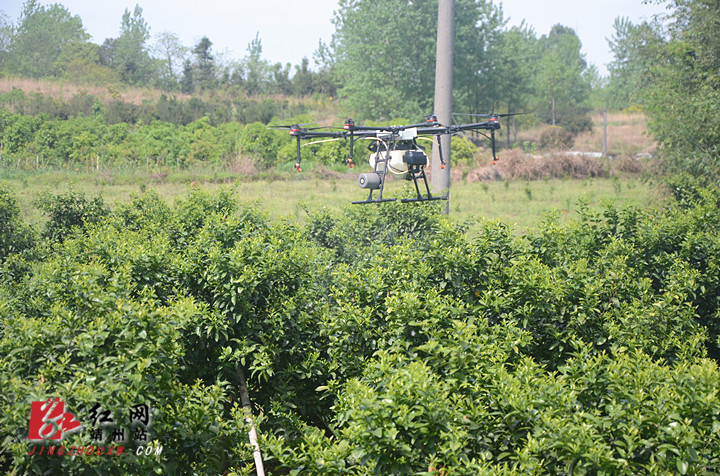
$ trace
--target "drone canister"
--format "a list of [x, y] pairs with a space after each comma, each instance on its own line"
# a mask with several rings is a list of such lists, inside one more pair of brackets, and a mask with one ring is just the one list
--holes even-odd
[[380, 175], [374, 172], [364, 173], [359, 175], [358, 180], [358, 184], [361, 188], [366, 189], [379, 189], [381, 184], [382, 180]]

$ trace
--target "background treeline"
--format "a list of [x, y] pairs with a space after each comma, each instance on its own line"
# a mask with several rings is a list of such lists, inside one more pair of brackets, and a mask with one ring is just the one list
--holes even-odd
[[[37, 228], [23, 222], [14, 194], [0, 187], [0, 400], [1, 414], [0, 468], [5, 472], [47, 474], [97, 472], [145, 474], [252, 474], [253, 460], [240, 401], [239, 368], [247, 378], [267, 469], [272, 474], [511, 474], [543, 472], [572, 474], [717, 474], [720, 470], [720, 319], [720, 190], [677, 181], [671, 184], [677, 200], [663, 211], [607, 208], [598, 212], [580, 206], [579, 218], [563, 226], [551, 215], [537, 229], [515, 237], [505, 225], [485, 220], [474, 239], [432, 206], [349, 207], [339, 214], [310, 209], [306, 223], [273, 221], [239, 203], [230, 189], [213, 194], [197, 189], [171, 206], [150, 191], [110, 210], [101, 199], [76, 192], [39, 197], [36, 204], [49, 218]], [[153, 408], [152, 439], [165, 449], [160, 457], [135, 458], [27, 456], [27, 426], [30, 402], [60, 395], [80, 421], [88, 421], [87, 408], [98, 402], [113, 411], [118, 425], [128, 425], [123, 410], [140, 401]], [[88, 446], [88, 432], [67, 437], [63, 444]]]
[[0, 18], [0, 70], [5, 74], [36, 79], [43, 78], [65, 79], [82, 84], [120, 84], [154, 87], [165, 91], [189, 94], [225, 88], [238, 89], [247, 95], [272, 94], [305, 96], [317, 93], [333, 97], [336, 88], [327, 70], [311, 71], [307, 57], [298, 65], [271, 64], [262, 58], [262, 43], [258, 35], [247, 47], [247, 55], [241, 59], [216, 59], [212, 49], [213, 44], [208, 37], [203, 37], [196, 45], [188, 46], [182, 44], [173, 32], [159, 32], [150, 45], [150, 27], [142, 17], [142, 7], [136, 6], [132, 13], [126, 10], [119, 22], [120, 29], [118, 37], [105, 39], [102, 44], [91, 43], [79, 16], [74, 15], [60, 3], [44, 5], [35, 0], [27, 0], [19, 17], [13, 24], [4, 14]]
[[[169, 94], [203, 94], [220, 91], [226, 97], [267, 95], [340, 97], [347, 112], [362, 119], [413, 117], [431, 112], [434, 70], [435, 37], [437, 3], [417, 2], [411, 5], [395, 0], [376, 2], [339, 2], [335, 15], [336, 32], [330, 44], [320, 44], [314, 55], [314, 70], [306, 57], [299, 65], [271, 64], [262, 58], [262, 43], [259, 35], [248, 45], [246, 57], [239, 59], [215, 58], [210, 37], [203, 37], [195, 46], [182, 45], [175, 34], [162, 31], [151, 39], [150, 27], [144, 20], [140, 6], [123, 14], [118, 37], [96, 44], [90, 42], [81, 20], [59, 3], [46, 5], [30, 0], [24, 4], [20, 17], [14, 23], [5, 17], [1, 31], [0, 72], [15, 77], [64, 79], [83, 84], [118, 84], [158, 88]], [[472, 112], [533, 110], [542, 121], [576, 132], [586, 130], [591, 126], [587, 113], [593, 105], [591, 93], [599, 78], [595, 67], [586, 63], [578, 36], [572, 29], [557, 24], [549, 34], [540, 37], [529, 27], [507, 28], [500, 6], [488, 1], [464, 0], [457, 2], [455, 94], [456, 110]], [[169, 121], [177, 123], [185, 120], [182, 116]], [[237, 120], [230, 114], [224, 114], [228, 120]], [[630, 106], [629, 101], [616, 107]]]
[[[59, 3], [44, 6], [33, 0], [28, 0], [15, 24], [6, 19], [1, 40], [0, 71], [8, 75], [32, 78], [56, 78], [91, 84], [122, 84], [158, 88], [167, 92], [194, 94], [219, 90], [248, 95], [340, 96], [353, 114], [366, 120], [431, 113], [434, 69], [435, 37], [437, 2], [417, 2], [410, 6], [396, 0], [377, 2], [339, 2], [335, 15], [336, 32], [329, 46], [321, 43], [314, 55], [315, 71], [306, 57], [299, 65], [271, 64], [262, 58], [262, 42], [258, 35], [247, 47], [247, 55], [241, 59], [217, 59], [213, 53], [211, 38], [203, 37], [195, 46], [182, 45], [175, 34], [167, 32], [158, 33], [151, 44], [150, 27], [142, 17], [142, 8], [126, 11], [121, 19], [119, 36], [97, 44], [90, 42], [81, 20]], [[591, 84], [598, 70], [587, 63], [580, 51], [581, 43], [573, 29], [558, 25], [547, 35], [539, 37], [528, 27], [508, 29], [500, 7], [488, 1], [461, 0], [457, 6], [456, 82], [456, 109], [471, 112], [530, 109], [542, 109], [541, 118], [551, 124], [562, 125], [572, 130], [585, 130], [588, 126], [585, 114], [590, 106]]]
[[[166, 101], [155, 100], [155, 106], [123, 106], [117, 101], [106, 101], [107, 121], [130, 123], [149, 116], [175, 124], [190, 124], [202, 112], [214, 125], [227, 121], [268, 121], [271, 116], [283, 118], [298, 112], [264, 102], [247, 102], [250, 97], [282, 102], [289, 97], [333, 98], [342, 114], [364, 119], [416, 118], [432, 110], [437, 2], [340, 0], [334, 14], [335, 32], [329, 45], [321, 43], [314, 55], [314, 68], [306, 58], [298, 65], [271, 64], [262, 57], [262, 43], [259, 35], [248, 45], [246, 56], [240, 59], [219, 59], [213, 54], [210, 37], [203, 37], [195, 46], [182, 45], [173, 33], [161, 32], [152, 38], [139, 6], [122, 14], [118, 36], [97, 44], [90, 42], [81, 19], [60, 4], [42, 5], [35, 0], [28, 0], [16, 21], [0, 14], [0, 72], [5, 76], [62, 80], [114, 89], [135, 86], [158, 88], [166, 93]], [[454, 110], [471, 113], [532, 111], [532, 115], [508, 121], [508, 142], [519, 121], [546, 123], [551, 134], [576, 134], [592, 127], [588, 114], [591, 109], [640, 107], [647, 114], [651, 130], [670, 169], [688, 171], [699, 176], [715, 176], [717, 172], [720, 97], [718, 76], [720, 69], [720, 41], [716, 33], [720, 18], [720, 6], [707, 0], [664, 0], [668, 12], [639, 25], [618, 17], [609, 45], [614, 55], [606, 78], [581, 54], [581, 43], [574, 29], [556, 24], [548, 34], [539, 36], [528, 26], [508, 27], [500, 6], [487, 0], [457, 0], [456, 7]]]

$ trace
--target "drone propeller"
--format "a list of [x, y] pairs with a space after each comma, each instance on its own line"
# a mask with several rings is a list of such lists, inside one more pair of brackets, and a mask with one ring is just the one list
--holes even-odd
[[509, 113], [499, 114], [498, 117], [508, 117], [520, 115], [524, 115], [531, 114], [528, 112], [516, 112], [514, 113]]
[[461, 116], [484, 117], [499, 117], [497, 118], [505, 117], [509, 117], [519, 115], [531, 114], [527, 112], [516, 112], [514, 113], [505, 113], [497, 114], [493, 113], [487, 114], [462, 113], [453, 113], [453, 115]]
[[282, 125], [278, 125], [268, 126], [268, 128], [277, 129], [288, 129], [299, 128], [306, 125], [315, 124], [315, 122], [311, 122], [309, 123]]
[[[496, 154], [496, 130], [500, 129], [500, 118], [528, 114], [528, 112], [518, 112], [514, 113], [504, 113], [498, 114], [494, 113], [486, 114], [471, 114], [455, 113], [452, 115], [463, 116], [471, 116], [477, 118], [488, 118], [483, 122], [459, 125], [455, 124], [447, 127], [447, 133], [453, 135], [460, 132], [474, 130], [478, 132], [489, 139], [492, 151], [492, 164], [495, 165], [499, 159]], [[485, 133], [481, 132], [481, 130], [489, 131], [489, 135]]]

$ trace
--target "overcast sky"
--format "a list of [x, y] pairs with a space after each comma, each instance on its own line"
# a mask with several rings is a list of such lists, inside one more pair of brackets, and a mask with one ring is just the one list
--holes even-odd
[[[258, 32], [262, 42], [264, 59], [273, 62], [299, 64], [304, 56], [311, 60], [320, 40], [329, 42], [334, 30], [331, 20], [337, 5], [337, 0], [147, 0], [60, 0], [56, 2], [40, 0], [39, 4], [61, 3], [74, 15], [78, 15], [95, 43], [101, 44], [104, 39], [118, 37], [123, 12], [127, 9], [132, 13], [137, 3], [143, 10], [143, 16], [153, 35], [163, 32], [174, 32], [186, 46], [193, 46], [205, 35], [213, 42], [213, 51], [228, 58], [239, 59], [245, 56], [247, 47]], [[636, 22], [663, 10], [658, 5], [644, 5], [642, 0], [502, 0], [503, 10], [511, 25], [519, 24], [523, 20], [534, 28], [538, 36], [548, 33], [553, 24], [559, 23], [575, 29], [581, 40], [588, 61], [597, 65], [603, 75], [606, 71], [605, 66], [612, 59], [606, 39], [613, 34], [613, 20], [619, 16], [627, 17]], [[0, 0], [0, 9], [14, 22], [18, 19], [24, 0]]]

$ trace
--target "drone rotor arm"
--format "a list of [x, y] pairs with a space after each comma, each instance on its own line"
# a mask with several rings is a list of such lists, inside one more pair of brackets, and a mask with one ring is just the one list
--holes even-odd
[[301, 166], [301, 137], [302, 136], [298, 135], [296, 137], [296, 141], [297, 161], [294, 166], [297, 172], [301, 172], [302, 171]]
[[467, 124], [452, 126], [457, 132], [473, 130], [491, 130], [499, 127], [499, 125], [492, 121], [485, 121], [483, 122]]
[[491, 140], [492, 156], [492, 164], [495, 165], [499, 159], [496, 154], [495, 128], [490, 131], [491, 136]]
[[354, 166], [354, 161], [353, 163], [354, 155], [354, 142], [355, 138], [354, 135], [354, 131], [350, 130], [350, 137], [349, 156], [347, 162], [349, 168], [353, 168]]
[[310, 142], [306, 142], [300, 146], [303, 147], [315, 144], [322, 143], [337, 141], [343, 139], [341, 138], [328, 138], [326, 139], [318, 140], [314, 140]]
[[437, 135], [447, 133], [447, 128], [440, 126], [428, 126], [424, 127], [417, 127], [417, 136], [424, 135]]
[[441, 169], [445, 169], [446, 164], [442, 151], [443, 149], [440, 135], [438, 135], [437, 140], [438, 144], [439, 160], [440, 158]]

